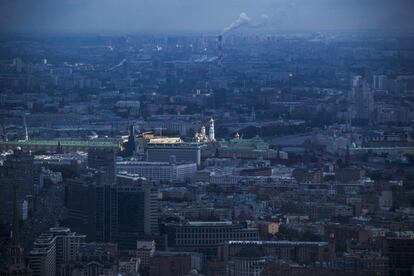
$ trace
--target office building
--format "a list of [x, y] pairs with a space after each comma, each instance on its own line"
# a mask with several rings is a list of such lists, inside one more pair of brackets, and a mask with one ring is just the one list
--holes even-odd
[[137, 239], [158, 234], [158, 194], [156, 189], [151, 182], [137, 175], [123, 174], [117, 175], [117, 185], [111, 185], [101, 184], [106, 181], [102, 180], [103, 175], [100, 171], [90, 170], [79, 177], [68, 180], [66, 187], [66, 206], [68, 210], [68, 221], [69, 225], [81, 233], [87, 235], [88, 241], [107, 242], [118, 242], [121, 249], [126, 248], [133, 250], [136, 248], [136, 241]]
[[33, 249], [30, 251], [29, 264], [34, 276], [37, 275], [41, 276], [46, 275], [60, 276], [71, 275], [72, 265], [79, 253], [79, 249], [85, 242], [85, 235], [79, 235], [67, 228], [61, 227], [49, 228], [49, 232], [41, 234], [34, 243]]
[[379, 255], [381, 254], [370, 252], [353, 252], [351, 253], [345, 253], [343, 259], [344, 266], [344, 270], [350, 273], [355, 272], [366, 272], [371, 273], [378, 276], [389, 276], [389, 261], [388, 257]]
[[194, 251], [201, 251], [207, 253], [216, 253], [217, 248], [226, 241], [235, 240], [257, 240], [259, 236], [257, 228], [249, 228], [242, 224], [236, 223], [230, 221], [202, 222], [190, 221], [183, 223], [172, 223], [164, 225], [168, 241], [168, 247], [184, 249]]
[[182, 142], [176, 143], [163, 143], [149, 142], [146, 148], [147, 161], [152, 162], [169, 162], [172, 160], [179, 163], [196, 163], [199, 167], [201, 164], [201, 151], [204, 145], [200, 143], [186, 143]]
[[159, 162], [130, 161], [120, 161], [116, 163], [117, 167], [117, 173], [126, 172], [129, 174], [135, 174], [157, 182], [184, 182], [192, 178], [197, 171], [197, 167], [196, 163], [181, 163]]
[[141, 265], [145, 270], [145, 268], [149, 268], [150, 262], [151, 257], [154, 255], [155, 251], [155, 241], [153, 240], [138, 240], [137, 242], [136, 255], [141, 261]]
[[17, 149], [13, 154], [7, 156], [2, 166], [0, 166], [0, 223], [11, 225], [13, 217], [13, 199], [14, 191], [16, 188], [17, 203], [19, 206], [19, 218], [22, 218], [22, 211], [25, 200], [34, 195], [34, 169], [33, 156], [30, 154]]
[[101, 183], [104, 182], [104, 175], [102, 172], [90, 169], [82, 174], [78, 177], [67, 180], [65, 187], [65, 205], [67, 209], [67, 216], [68, 224], [74, 231], [87, 235], [88, 241], [93, 241], [108, 242], [110, 239], [110, 196], [111, 186]]
[[391, 275], [400, 276], [407, 275], [412, 275], [413, 268], [414, 262], [414, 238], [411, 236], [406, 237], [402, 236], [400, 237], [393, 237], [387, 238], [386, 242], [387, 244], [386, 255], [389, 259], [389, 267]]
[[158, 193], [152, 182], [140, 177], [136, 175], [120, 174], [117, 177], [117, 186], [111, 189], [111, 240], [118, 243], [119, 249], [125, 249], [136, 250], [136, 240], [144, 237], [153, 236], [158, 234]]
[[373, 78], [373, 86], [374, 90], [379, 91], [383, 91], [387, 89], [387, 85], [388, 79], [386, 75], [374, 75]]
[[13, 209], [13, 222], [11, 232], [11, 240], [7, 247], [7, 253], [5, 263], [1, 264], [5, 266], [0, 266], [0, 276], [30, 276], [32, 275], [31, 271], [28, 267], [24, 259], [24, 250], [20, 243], [19, 218], [19, 213], [17, 201], [17, 191], [15, 188], [14, 192], [13, 201], [14, 208]]
[[111, 185], [115, 183], [115, 167], [116, 153], [113, 148], [90, 148], [88, 151], [88, 156], [87, 160], [89, 169], [91, 168], [102, 171], [104, 174], [104, 180], [103, 184]]
[[77, 256], [79, 252], [80, 247], [85, 243], [86, 235], [80, 235], [76, 233], [71, 231], [71, 229], [63, 227], [53, 227], [55, 228], [50, 228], [49, 232], [54, 236], [56, 247], [56, 276], [62, 276], [71, 275], [71, 263], [75, 261]]
[[364, 78], [360, 76], [353, 77], [351, 90], [349, 96], [349, 101], [351, 105], [350, 110], [350, 119], [359, 123], [363, 123], [365, 124], [369, 122], [373, 118], [374, 104], [374, 99], [372, 91], [368, 84]]
[[254, 241], [242, 240], [238, 241], [232, 240], [234, 241], [229, 241], [224, 244], [221, 249], [222, 258], [227, 261], [238, 256], [238, 254], [244, 250], [253, 248], [262, 252], [264, 256], [270, 256], [292, 261], [302, 264], [307, 264], [316, 262], [329, 261], [333, 259], [335, 253], [332, 245], [327, 242], [289, 241], [280, 240], [270, 241]]
[[56, 276], [56, 241], [52, 233], [43, 233], [35, 240], [33, 249], [29, 252], [29, 266], [32, 271], [33, 276]]

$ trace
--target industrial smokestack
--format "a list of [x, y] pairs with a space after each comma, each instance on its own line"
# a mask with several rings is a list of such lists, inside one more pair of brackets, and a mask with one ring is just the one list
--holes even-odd
[[223, 48], [222, 40], [223, 38], [221, 34], [219, 34], [217, 39], [218, 41], [218, 58], [219, 64], [222, 64]]
[[219, 34], [217, 39], [218, 43], [218, 58], [219, 64], [222, 64], [223, 52], [223, 36], [226, 34], [243, 26], [247, 26], [251, 28], [257, 28], [261, 27], [265, 25], [269, 22], [269, 16], [265, 14], [260, 15], [260, 20], [257, 22], [253, 22], [250, 18], [246, 13], [242, 12], [237, 19], [228, 26], [222, 30], [223, 31]]

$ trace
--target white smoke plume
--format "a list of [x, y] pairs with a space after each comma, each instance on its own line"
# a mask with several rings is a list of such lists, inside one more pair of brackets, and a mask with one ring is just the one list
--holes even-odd
[[246, 26], [250, 28], [259, 28], [264, 26], [269, 23], [270, 19], [268, 15], [264, 14], [261, 15], [259, 20], [257, 21], [252, 21], [251, 19], [246, 13], [242, 12], [237, 19], [228, 26], [222, 30], [221, 35], [223, 35], [229, 32], [239, 28], [243, 26]]
[[223, 29], [222, 33], [221, 33], [222, 35], [238, 28], [245, 25], [249, 25], [251, 23], [251, 19], [248, 17], [246, 13], [242, 12], [237, 19], [228, 26], [227, 27]]
[[259, 28], [264, 26], [268, 24], [270, 19], [268, 15], [267, 14], [263, 14], [259, 17], [261, 18], [256, 22], [251, 23], [250, 27], [251, 26], [253, 28]]

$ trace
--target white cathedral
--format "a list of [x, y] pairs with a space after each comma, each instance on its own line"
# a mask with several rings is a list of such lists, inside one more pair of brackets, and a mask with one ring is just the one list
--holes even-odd
[[209, 121], [209, 128], [208, 137], [206, 133], [206, 128], [203, 124], [199, 133], [195, 133], [194, 140], [197, 142], [214, 142], [216, 141], [215, 137], [214, 120], [212, 117]]

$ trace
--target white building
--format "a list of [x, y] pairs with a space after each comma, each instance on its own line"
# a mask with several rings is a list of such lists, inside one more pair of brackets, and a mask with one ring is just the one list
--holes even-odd
[[201, 165], [201, 151], [205, 144], [199, 143], [149, 143], [146, 148], [147, 161], [154, 162], [170, 162], [172, 157], [178, 162], [195, 163], [199, 166]]
[[197, 163], [178, 163], [178, 164], [167, 162], [157, 162], [135, 161], [120, 161], [116, 163], [118, 173], [122, 172], [126, 172], [129, 174], [134, 174], [139, 175], [153, 181], [170, 182], [183, 182], [193, 177], [197, 170]]
[[69, 228], [59, 227], [49, 228], [49, 232], [41, 234], [34, 243], [34, 248], [30, 252], [29, 261], [29, 265], [34, 275], [44, 276], [51, 275], [49, 276], [62, 275], [70, 275], [71, 271], [70, 264], [74, 261], [78, 255], [80, 247], [85, 243], [86, 236], [71, 232]]
[[154, 255], [155, 251], [155, 241], [153, 240], [138, 240], [137, 243], [136, 255], [141, 261], [141, 265], [144, 267], [149, 267], [150, 263], [150, 258]]

